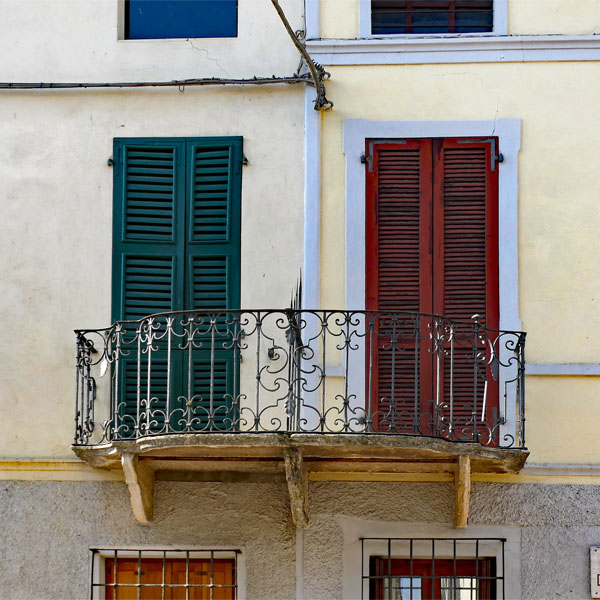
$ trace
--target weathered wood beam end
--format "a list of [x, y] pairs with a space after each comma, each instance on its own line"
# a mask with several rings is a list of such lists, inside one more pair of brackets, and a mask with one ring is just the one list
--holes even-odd
[[455, 526], [458, 528], [466, 528], [468, 520], [471, 486], [471, 470], [470, 457], [467, 455], [459, 455], [455, 476], [456, 508], [456, 515]]
[[131, 505], [134, 516], [138, 522], [145, 524], [150, 523], [153, 517], [154, 482], [155, 478], [154, 471], [134, 454], [127, 453], [123, 453], [121, 460], [126, 482], [129, 490]]
[[293, 522], [296, 527], [305, 527], [308, 523], [309, 514], [308, 507], [308, 475], [306, 467], [303, 461], [302, 454], [298, 448], [286, 448], [284, 451], [284, 456], [286, 477], [290, 499], [290, 504]]

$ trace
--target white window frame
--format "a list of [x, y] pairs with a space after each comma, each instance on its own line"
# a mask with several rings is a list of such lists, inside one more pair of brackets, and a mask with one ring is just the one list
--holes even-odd
[[467, 37], [498, 36], [507, 35], [507, 26], [508, 0], [494, 0], [493, 5], [493, 27], [492, 32], [458, 33], [414, 34], [394, 34], [384, 35], [371, 33], [371, 0], [359, 0], [359, 36], [361, 39], [384, 38], [402, 38], [409, 39], [417, 37], [421, 38], [440, 37]]
[[[504, 550], [504, 581], [506, 598], [521, 598], [521, 531], [520, 527], [500, 526], [471, 526], [460, 532], [449, 525], [436, 523], [394, 522], [377, 522], [353, 518], [342, 518], [341, 523], [344, 537], [343, 550], [343, 598], [359, 598], [362, 585], [363, 589], [363, 597], [368, 598], [368, 582], [361, 581], [362, 573], [368, 570], [370, 556], [387, 555], [387, 542], [375, 540], [365, 540], [364, 555], [361, 538], [452, 538], [458, 540], [465, 538], [506, 538]], [[500, 542], [485, 546], [488, 555], [496, 556], [498, 565], [500, 565], [502, 548]], [[474, 556], [458, 554], [459, 558], [475, 558]], [[408, 558], [408, 556], [393, 556], [397, 558]]]
[[[505, 330], [522, 331], [519, 315], [518, 266], [518, 155], [521, 143], [521, 119], [502, 118], [491, 121], [372, 121], [361, 119], [345, 119], [343, 126], [343, 150], [346, 160], [345, 254], [346, 310], [365, 310], [366, 286], [366, 237], [365, 233], [366, 187], [365, 166], [361, 162], [367, 139], [407, 139], [471, 137], [497, 137], [499, 150], [503, 155], [503, 161], [499, 166], [498, 198], [499, 214], [499, 307], [500, 311], [499, 328]], [[505, 423], [500, 430], [500, 440], [506, 435], [514, 436], [517, 431], [516, 394], [509, 396], [504, 417]], [[365, 389], [365, 369], [351, 369], [348, 375], [348, 389]], [[503, 372], [499, 381], [500, 389], [513, 378], [511, 374]], [[504, 348], [500, 357], [503, 364], [510, 364], [508, 350]], [[360, 409], [362, 405], [358, 398], [353, 398], [349, 405], [354, 409]], [[354, 351], [363, 354], [362, 361], [366, 360], [364, 344]]]

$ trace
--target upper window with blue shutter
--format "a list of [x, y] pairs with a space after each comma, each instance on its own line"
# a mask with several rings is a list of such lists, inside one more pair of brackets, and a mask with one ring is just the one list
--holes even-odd
[[160, 39], [191, 38], [214, 38], [237, 37], [237, 0], [125, 0], [125, 39]]

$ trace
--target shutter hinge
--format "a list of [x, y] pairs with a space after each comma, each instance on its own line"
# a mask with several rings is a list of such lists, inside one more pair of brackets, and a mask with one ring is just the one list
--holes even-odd
[[245, 155], [242, 158], [242, 165], [246, 166], [250, 163]]
[[367, 157], [365, 154], [362, 154], [360, 158], [361, 163], [363, 164], [367, 164], [368, 166], [368, 171], [371, 172], [373, 171], [373, 158], [372, 154]]
[[111, 167], [114, 166], [115, 162], [113, 158], [111, 156], [107, 161], [107, 166]]

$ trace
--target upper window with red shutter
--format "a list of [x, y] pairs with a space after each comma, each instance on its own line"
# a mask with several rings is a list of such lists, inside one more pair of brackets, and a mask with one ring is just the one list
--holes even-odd
[[371, 35], [408, 34], [455, 34], [488, 33], [494, 31], [494, 0], [370, 0], [371, 6]]

